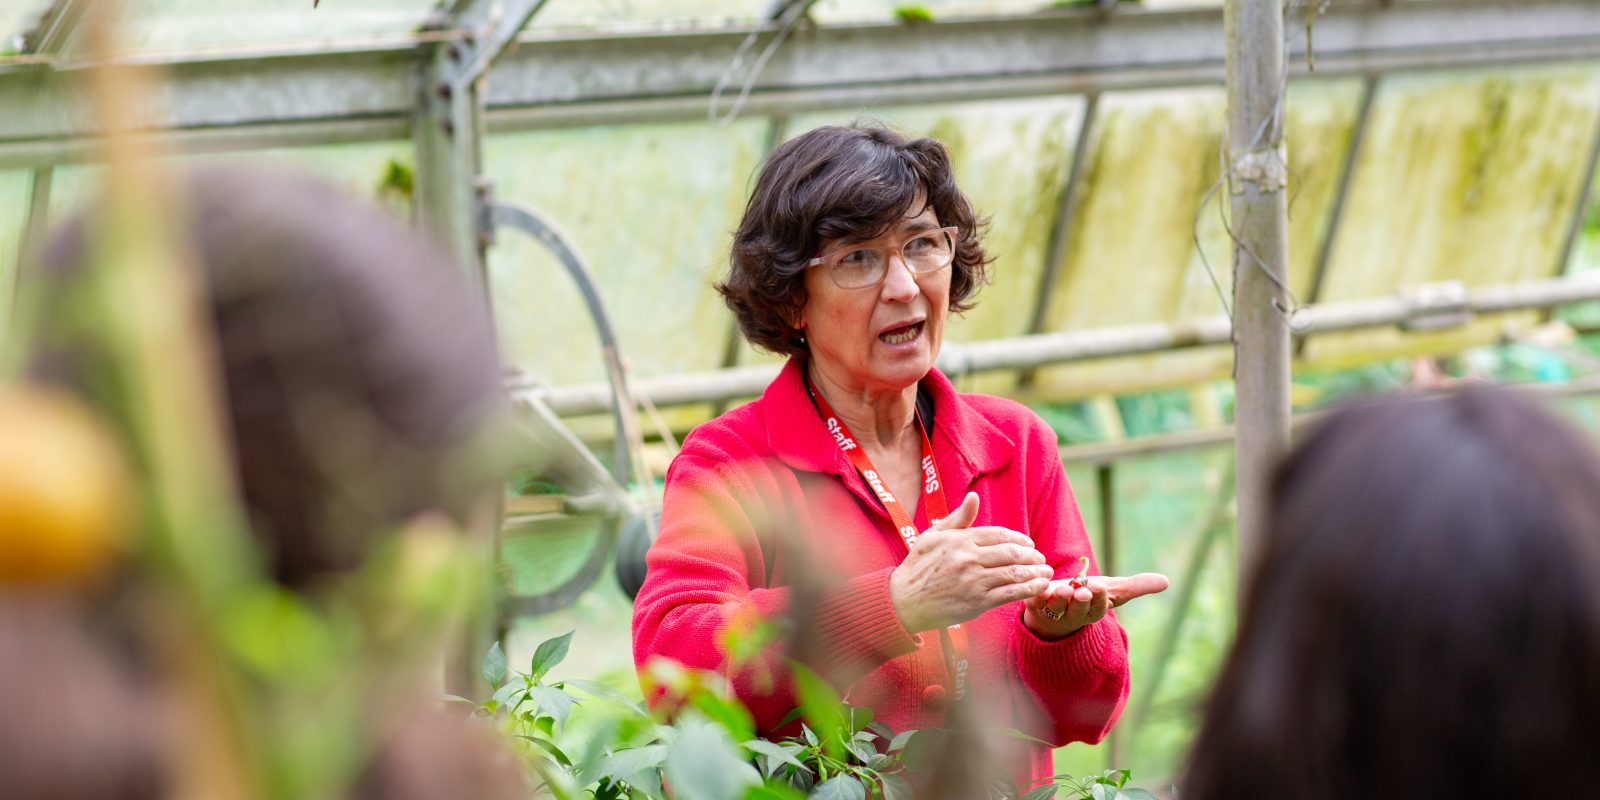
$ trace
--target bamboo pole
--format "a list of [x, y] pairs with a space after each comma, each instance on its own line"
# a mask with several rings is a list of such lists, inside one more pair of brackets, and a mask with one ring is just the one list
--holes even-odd
[[1281, 0], [1228, 0], [1224, 12], [1229, 115], [1229, 176], [1234, 244], [1234, 327], [1237, 439], [1237, 481], [1240, 575], [1247, 574], [1263, 535], [1267, 474], [1289, 442], [1290, 333], [1284, 316], [1290, 307], [1287, 295], [1287, 170], [1282, 119], [1285, 78], [1283, 9]]

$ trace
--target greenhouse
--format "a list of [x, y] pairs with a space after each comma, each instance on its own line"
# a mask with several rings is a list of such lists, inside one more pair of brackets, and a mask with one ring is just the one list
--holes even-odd
[[[1242, 580], [1263, 546], [1268, 471], [1291, 441], [1355, 397], [1484, 383], [1512, 385], [1593, 434], [1600, 425], [1600, 216], [1593, 190], [1600, 161], [1600, 5], [1590, 0], [926, 0], [323, 0], [290, 4], [221, 0], [6, 0], [0, 21], [0, 370], [33, 324], [29, 267], [58, 228], [130, 175], [243, 162], [328, 180], [433, 237], [486, 298], [517, 439], [493, 522], [493, 584], [449, 656], [450, 689], [495, 716], [508, 678], [531, 660], [529, 697], [575, 733], [530, 732], [555, 751], [538, 796], [650, 797], [650, 780], [593, 785], [574, 748], [600, 747], [580, 704], [548, 699], [540, 677], [596, 681], [639, 703], [633, 604], [662, 517], [668, 470], [691, 431], [762, 395], [789, 359], [750, 345], [718, 287], [763, 165], [781, 145], [824, 125], [879, 125], [944, 143], [958, 185], [984, 220], [983, 249], [994, 258], [971, 311], [951, 314], [937, 365], [959, 391], [1020, 400], [1051, 428], [1101, 576], [1164, 573], [1172, 585], [1115, 613], [1127, 637], [1127, 701], [1100, 743], [1049, 744], [1056, 773], [1082, 776], [1129, 769], [1134, 786], [1171, 798], [1239, 624]], [[898, 778], [817, 795], [826, 773], [789, 795], [694, 785], [661, 748], [654, 765], [688, 797], [898, 797]], [[290, 778], [236, 796], [340, 796], [333, 766], [277, 751]], [[122, 74], [128, 94], [120, 126], [99, 72]], [[736, 751], [766, 776], [782, 754]], [[287, 626], [263, 650], [297, 647]]]

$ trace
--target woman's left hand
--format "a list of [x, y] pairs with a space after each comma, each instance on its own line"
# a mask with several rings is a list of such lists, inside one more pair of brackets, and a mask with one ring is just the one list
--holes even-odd
[[1043, 593], [1024, 601], [1023, 622], [1034, 632], [1045, 639], [1060, 639], [1105, 617], [1111, 608], [1118, 607], [1135, 598], [1164, 591], [1169, 583], [1167, 577], [1159, 573], [1142, 573], [1127, 577], [1091, 576], [1083, 586], [1075, 586], [1071, 579], [1054, 580]]

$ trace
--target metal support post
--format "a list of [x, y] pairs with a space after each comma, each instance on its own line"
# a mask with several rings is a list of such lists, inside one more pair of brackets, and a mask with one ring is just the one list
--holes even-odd
[[1283, 8], [1282, 0], [1229, 0], [1225, 8], [1229, 118], [1229, 184], [1231, 193], [1234, 279], [1234, 371], [1236, 387], [1237, 481], [1240, 575], [1247, 574], [1264, 535], [1265, 493], [1268, 473], [1289, 442], [1290, 331], [1287, 325], [1287, 169], [1283, 122], [1285, 79]]
[[486, 284], [480, 232], [486, 230], [480, 219], [479, 182], [481, 171], [482, 108], [480, 95], [472, 84], [460, 85], [453, 79], [466, 53], [462, 43], [454, 42], [436, 47], [422, 64], [421, 90], [413, 123], [413, 140], [416, 151], [417, 220], [466, 271], [480, 287]]
[[[1032, 334], [1042, 333], [1046, 326], [1051, 303], [1064, 266], [1072, 233], [1072, 223], [1077, 211], [1080, 193], [1079, 188], [1089, 155], [1089, 150], [1098, 117], [1100, 94], [1092, 92], [1086, 95], [1082, 117], [1067, 177], [1062, 189], [1055, 223], [1052, 229], [1036, 299], [1036, 303], [1028, 330]], [[1019, 375], [1018, 384], [1023, 387], [1032, 386], [1037, 373], [1033, 370], [1026, 370]]]
[[49, 227], [49, 207], [53, 184], [54, 169], [50, 166], [33, 170], [30, 191], [30, 198], [15, 265], [11, 301], [15, 305], [22, 289], [22, 274], [25, 261], [35, 255], [42, 246]]
[[[466, 271], [489, 307], [485, 253], [492, 235], [487, 181], [483, 179], [482, 150], [484, 104], [482, 81], [489, 68], [546, 0], [456, 0], [444, 14], [424, 27], [434, 31], [460, 34], [444, 37], [423, 55], [413, 122], [413, 140], [416, 151], [417, 217], [422, 227], [429, 231]], [[464, 696], [476, 696], [483, 685], [476, 664], [498, 630], [493, 594], [485, 598], [482, 615], [466, 624], [458, 647], [447, 655], [444, 679], [448, 690]], [[500, 514], [487, 514], [473, 526], [479, 540], [495, 548], [486, 551], [486, 559], [492, 559], [499, 542]], [[492, 564], [486, 561], [483, 575], [493, 575]]]
[[[1318, 302], [1341, 227], [1348, 199], [1359, 163], [1381, 77], [1374, 75], [1364, 79], [1356, 117], [1323, 237], [1314, 266], [1310, 286], [1303, 301], [1311, 305]], [[1296, 344], [1295, 356], [1302, 356], [1308, 339], [1301, 338]]]
[[484, 107], [482, 81], [491, 65], [515, 39], [519, 31], [548, 0], [508, 0], [500, 10], [488, 0], [457, 0], [448, 12], [427, 27], [461, 33], [459, 37], [433, 45], [421, 64], [420, 88], [413, 121], [413, 139], [417, 156], [418, 220], [468, 272], [481, 288], [487, 284], [484, 256], [492, 229], [487, 219], [487, 184], [482, 177], [482, 149]]
[[[1568, 274], [1582, 235], [1584, 224], [1593, 201], [1593, 187], [1597, 171], [1600, 167], [1600, 116], [1597, 116], [1596, 123], [1582, 171], [1579, 176], [1579, 190], [1557, 259], [1551, 272], [1552, 276], [1559, 277]], [[1552, 307], [1541, 311], [1541, 322], [1548, 323], [1556, 310]]]

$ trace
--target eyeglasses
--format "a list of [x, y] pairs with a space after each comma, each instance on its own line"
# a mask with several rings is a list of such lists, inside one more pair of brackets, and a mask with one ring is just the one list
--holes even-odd
[[807, 267], [826, 265], [831, 279], [840, 289], [859, 289], [877, 285], [886, 277], [891, 254], [897, 254], [908, 270], [917, 275], [932, 273], [947, 267], [953, 262], [955, 253], [954, 238], [959, 230], [956, 226], [917, 232], [897, 244], [877, 247], [845, 247], [811, 260]]

